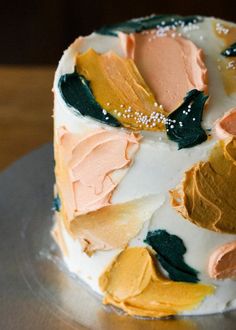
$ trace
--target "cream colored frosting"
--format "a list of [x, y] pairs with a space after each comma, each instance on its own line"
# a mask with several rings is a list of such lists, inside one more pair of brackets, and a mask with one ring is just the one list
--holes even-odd
[[219, 139], [225, 139], [229, 137], [236, 136], [236, 108], [232, 108], [234, 109], [229, 110], [223, 117], [217, 120], [215, 126], [215, 130], [216, 134]]
[[131, 239], [135, 237], [141, 230], [145, 222], [147, 222], [152, 216], [156, 209], [160, 207], [163, 204], [164, 200], [163, 196], [159, 195], [152, 195], [128, 202], [114, 205], [109, 205], [98, 210], [84, 215], [80, 215], [71, 221], [69, 229], [73, 237], [80, 240], [84, 252], [91, 256], [96, 250], [108, 250], [120, 248], [125, 248]]
[[171, 34], [164, 36], [156, 36], [151, 33], [137, 33], [128, 35], [123, 33], [119, 33], [121, 44], [125, 52], [126, 56], [132, 58], [136, 64], [142, 76], [153, 92], [158, 103], [163, 105], [164, 109], [169, 112], [173, 111], [182, 101], [188, 91], [194, 89], [207, 91], [207, 69], [204, 62], [204, 57], [203, 50], [199, 48], [191, 41], [179, 36], [172, 37]]
[[234, 241], [223, 245], [214, 251], [210, 257], [208, 267], [209, 276], [212, 278], [217, 279], [236, 278], [236, 241]]
[[130, 166], [132, 157], [138, 149], [140, 136], [119, 131], [104, 130], [100, 129], [82, 138], [78, 135], [69, 132], [65, 128], [61, 127], [57, 132], [58, 139], [55, 156], [56, 160], [56, 171], [58, 190], [62, 200], [64, 211], [70, 221], [76, 216], [95, 210], [110, 204], [110, 200], [113, 192], [119, 182], [125, 173], [122, 169], [126, 169]]

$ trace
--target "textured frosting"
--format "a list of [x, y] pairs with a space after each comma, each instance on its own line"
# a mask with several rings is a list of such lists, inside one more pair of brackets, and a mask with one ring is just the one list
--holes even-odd
[[111, 51], [103, 54], [96, 53], [93, 49], [89, 49], [86, 53], [78, 55], [76, 61], [76, 67], [79, 73], [84, 76], [90, 83], [91, 88], [96, 99], [106, 112], [111, 114], [120, 121], [124, 127], [131, 128], [134, 130], [164, 130], [164, 123], [151, 120], [149, 123], [137, 119], [146, 116], [151, 119], [154, 112], [158, 118], [163, 117], [164, 112], [162, 108], [158, 109], [155, 99], [151, 91], [143, 79], [132, 60], [123, 58]]
[[236, 209], [235, 205], [236, 197], [236, 139], [233, 138], [224, 142], [218, 142], [212, 151], [208, 162], [199, 162], [186, 172], [182, 185], [178, 189], [171, 192], [172, 198], [172, 204], [183, 217], [197, 225], [211, 230], [226, 233], [231, 233], [236, 234]]
[[73, 219], [70, 225], [70, 231], [73, 237], [80, 240], [83, 250], [89, 255], [98, 250], [110, 250], [120, 248], [125, 248], [131, 239], [135, 237], [141, 230], [145, 222], [149, 220], [155, 211], [162, 205], [164, 201], [162, 196], [148, 196], [128, 202], [104, 207], [96, 211], [88, 213], [89, 214], [79, 216]]
[[236, 108], [232, 108], [234, 109], [229, 110], [223, 117], [218, 120], [217, 121], [215, 125], [215, 130], [216, 134], [219, 139], [226, 139], [232, 136], [236, 136]]
[[204, 62], [204, 57], [202, 49], [198, 48], [193, 42], [177, 35], [174, 32], [165, 34], [161, 36], [158, 35], [158, 30], [153, 30], [148, 33], [137, 33], [128, 35], [123, 33], [119, 34], [124, 51], [127, 57], [133, 59], [144, 79], [150, 87], [154, 94], [158, 103], [163, 105], [164, 109], [169, 112], [173, 111], [182, 101], [188, 91], [194, 89], [207, 92], [207, 69]]
[[[179, 312], [185, 314], [207, 314], [225, 311], [236, 307], [236, 289], [235, 282], [231, 279], [220, 280], [212, 279], [209, 275], [207, 266], [211, 254], [222, 245], [235, 241], [236, 235], [217, 232], [197, 226], [189, 221], [184, 221], [183, 217], [171, 207], [168, 191], [177, 186], [182, 180], [184, 173], [200, 161], [207, 162], [211, 151], [218, 138], [213, 130], [212, 136], [200, 145], [187, 149], [178, 150], [177, 144], [169, 140], [164, 132], [142, 132], [143, 138], [140, 143], [139, 149], [135, 156], [135, 161], [129, 169], [124, 178], [116, 187], [110, 201], [112, 205], [126, 202], [152, 194], [160, 194], [166, 202], [156, 210], [150, 221], [146, 221], [137, 236], [130, 240], [128, 246], [147, 246], [144, 242], [148, 231], [165, 230], [172, 235], [176, 235], [185, 242], [186, 250], [184, 259], [187, 264], [199, 272], [200, 282], [216, 286], [215, 294], [206, 297], [198, 307], [192, 310]], [[222, 21], [209, 18], [204, 18], [202, 22], [188, 26], [178, 26], [175, 33], [181, 33], [183, 38], [191, 40], [199, 49], [203, 49], [209, 80], [208, 88], [210, 97], [207, 109], [203, 113], [203, 128], [210, 130], [214, 127], [216, 120], [223, 117], [226, 111], [236, 106], [236, 96], [234, 92], [229, 95], [222, 77], [222, 71], [220, 67], [226, 62], [221, 53], [228, 45], [216, 34], [216, 23], [222, 24]], [[126, 57], [118, 37], [101, 35], [95, 33], [74, 42], [64, 54], [61, 60], [55, 76], [54, 90], [55, 96], [54, 118], [55, 128], [65, 127], [70, 133], [79, 134], [82, 138], [101, 128], [110, 130], [114, 132], [123, 132], [119, 129], [111, 128], [92, 119], [74, 114], [65, 103], [58, 89], [58, 81], [63, 74], [73, 73], [78, 53], [83, 53], [92, 48], [99, 53], [105, 53], [111, 51], [122, 57]], [[64, 259], [70, 270], [75, 273], [100, 294], [102, 294], [98, 281], [100, 276], [117, 255], [121, 252], [121, 248], [104, 251], [98, 250], [89, 257], [82, 249], [80, 240], [72, 237], [65, 225], [62, 209], [58, 217], [61, 222], [60, 231], [68, 251], [68, 255], [64, 255]], [[232, 87], [233, 68], [225, 69], [228, 79]]]
[[236, 241], [233, 241], [221, 246], [213, 252], [213, 253], [210, 257], [208, 267], [209, 274], [211, 278], [217, 279], [236, 278]]
[[128, 134], [121, 132], [115, 132], [102, 130], [98, 130], [91, 134], [85, 137], [68, 132], [64, 127], [58, 129], [58, 138], [56, 156], [56, 160], [57, 166], [56, 171], [59, 193], [63, 201], [65, 211], [70, 221], [74, 216], [86, 213], [108, 205], [113, 191], [121, 179], [125, 172], [120, 170], [126, 169], [130, 165], [131, 159], [138, 148], [139, 142], [139, 137], [132, 134]]
[[99, 282], [102, 290], [105, 291], [104, 304], [110, 303], [121, 308], [126, 312], [131, 315], [159, 317], [174, 315], [180, 312], [193, 309], [208, 295], [212, 294], [214, 291], [213, 287], [202, 284], [193, 284], [182, 282], [173, 282], [167, 279], [159, 273], [155, 267], [151, 256], [147, 248], [141, 247], [135, 247], [124, 250], [106, 270], [100, 278]]

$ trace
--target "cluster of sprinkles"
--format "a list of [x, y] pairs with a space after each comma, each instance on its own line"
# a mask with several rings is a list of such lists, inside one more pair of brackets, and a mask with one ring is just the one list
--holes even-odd
[[218, 64], [217, 67], [219, 71], [223, 71], [221, 70], [225, 68], [227, 70], [236, 70], [236, 61], [234, 60], [232, 60], [228, 62], [223, 61], [221, 58], [218, 58], [217, 60]]
[[[227, 62], [223, 61], [222, 58], [218, 58], [217, 60], [218, 64], [217, 67], [219, 71], [222, 71], [222, 69], [231, 70], [236, 70], [236, 62], [235, 60], [231, 60]], [[226, 35], [230, 32], [230, 28], [224, 26], [222, 23], [218, 22], [217, 22], [215, 27], [216, 31], [219, 35]], [[225, 54], [228, 55], [230, 55], [230, 50], [225, 50]]]
[[[179, 20], [175, 20], [173, 17], [171, 20], [172, 24], [170, 25], [166, 25], [166, 22], [163, 20], [160, 24], [156, 25], [156, 28], [152, 30], [145, 30], [140, 33], [147, 35], [148, 33], [150, 36], [148, 40], [150, 42], [155, 39], [159, 37], [171, 36], [173, 38], [182, 36], [182, 34], [187, 34], [187, 37], [191, 37], [189, 33], [195, 30], [199, 30], [200, 28], [198, 24], [198, 20], [194, 18], [193, 22], [189, 22], [187, 25], [185, 21]], [[181, 33], [176, 29], [180, 27], [181, 29], [182, 27], [182, 33]], [[202, 35], [198, 39], [203, 40], [204, 39]]]
[[[137, 111], [133, 111], [132, 106], [127, 106], [129, 107], [125, 109], [125, 105], [121, 104], [119, 109], [114, 109], [113, 111], [115, 115], [119, 118], [128, 119], [132, 119], [134, 120], [136, 125], [141, 129], [150, 129], [154, 128], [160, 124], [164, 124], [167, 128], [166, 131], [168, 132], [170, 130], [175, 128], [175, 125], [180, 125], [178, 126], [182, 128], [184, 125], [182, 121], [178, 121], [174, 119], [170, 119], [160, 112], [154, 111], [149, 115], [142, 113], [144, 112]], [[190, 114], [192, 105], [190, 103], [185, 111], [184, 109], [182, 113], [186, 116]], [[157, 102], [155, 102], [154, 107], [158, 108], [162, 110], [163, 110], [163, 106], [160, 104], [159, 106]], [[107, 110], [103, 109], [103, 114], [105, 115], [107, 114]], [[107, 102], [106, 104], [107, 106], [111, 106], [111, 102]], [[194, 122], [196, 119], [194, 116], [192, 119]], [[106, 117], [105, 119], [108, 118], [107, 120], [110, 118]]]
[[229, 32], [230, 31], [229, 28], [224, 27], [224, 25], [219, 22], [217, 22], [216, 25], [216, 31], [220, 34], [222, 34], [227, 35]]

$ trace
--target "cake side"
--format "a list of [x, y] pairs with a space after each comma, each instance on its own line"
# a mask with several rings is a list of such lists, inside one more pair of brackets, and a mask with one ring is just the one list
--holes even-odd
[[[75, 273], [97, 292], [105, 297], [105, 302], [114, 304], [131, 314], [158, 317], [177, 314], [207, 314], [226, 311], [235, 307], [236, 292], [233, 274], [236, 262], [232, 250], [226, 264], [231, 266], [230, 275], [223, 278], [215, 277], [209, 265], [209, 260], [217, 261], [211, 256], [222, 246], [235, 242], [235, 227], [227, 225], [220, 228], [204, 228], [197, 214], [195, 223], [190, 221], [188, 206], [184, 204], [184, 212], [177, 212], [170, 193], [184, 180], [185, 173], [201, 161], [210, 164], [212, 151], [219, 140], [219, 132], [214, 124], [230, 109], [236, 106], [235, 92], [228, 87], [228, 81], [234, 82], [230, 68], [228, 78], [222, 70], [233, 61], [221, 55], [225, 40], [222, 36], [234, 33], [235, 25], [211, 18], [204, 18], [187, 24], [176, 24], [176, 28], [157, 28], [151, 33], [147, 30], [131, 35], [122, 30], [116, 35], [109, 35], [94, 33], [87, 37], [77, 39], [64, 54], [59, 64], [54, 80], [54, 106], [55, 152], [57, 191], [61, 202], [54, 231], [54, 235], [60, 246], [66, 263], [71, 271]], [[149, 68], [144, 66], [140, 33], [149, 38], [147, 45], [160, 39], [163, 44], [166, 37], [173, 47], [178, 47], [182, 40], [190, 40], [195, 46], [184, 43], [186, 52], [198, 61], [197, 49], [203, 50], [204, 56], [198, 64], [194, 61], [187, 65], [199, 66], [200, 78], [179, 89], [178, 96], [184, 88], [198, 88], [203, 89], [185, 106], [198, 116], [204, 107], [202, 124], [192, 127], [196, 135], [176, 130], [174, 121], [173, 112], [177, 116], [182, 110], [177, 103], [174, 110], [160, 105], [157, 93], [152, 93], [148, 72]], [[116, 297], [116, 291], [123, 288], [102, 286], [101, 281], [109, 268], [108, 281], [117, 281], [122, 272], [115, 273], [109, 265], [116, 260], [125, 264], [127, 256], [132, 255], [128, 250], [133, 248], [140, 248], [150, 264], [146, 250], [158, 264], [157, 274], [143, 286], [126, 298]], [[110, 100], [108, 95], [103, 96], [95, 77], [91, 76], [91, 63], [96, 63], [96, 68], [105, 63], [110, 63], [110, 58], [125, 75], [129, 75], [129, 87], [137, 80], [142, 87], [135, 90], [139, 100], [133, 99], [135, 112], [139, 113], [140, 99], [144, 100], [148, 121], [137, 115], [141, 122], [142, 130], [136, 129], [137, 121], [127, 116], [133, 114], [129, 107], [124, 108], [124, 104], [131, 93], [127, 96], [123, 87], [119, 85], [119, 99], [123, 102], [117, 112], [110, 108], [113, 103], [117, 105], [117, 94]], [[78, 62], [86, 80], [78, 80], [87, 88], [79, 91], [87, 96], [91, 89], [96, 96], [89, 105], [103, 110], [97, 122], [90, 115], [82, 115], [66, 102], [64, 95], [68, 96], [68, 88], [63, 95], [59, 87], [59, 81], [63, 75], [72, 74]], [[156, 306], [152, 312], [144, 303], [144, 315], [137, 306], [140, 302], [131, 297], [141, 296], [141, 302], [151, 296], [147, 295], [147, 288], [158, 286], [160, 290], [167, 282], [171, 289], [175, 288], [176, 297], [180, 297], [183, 291], [189, 292], [190, 298], [186, 295], [180, 306], [169, 298], [166, 303], [176, 306], [164, 311]], [[86, 52], [91, 48], [100, 55], [113, 51], [119, 58], [110, 55], [102, 58]], [[236, 218], [234, 208], [230, 205], [230, 221], [233, 225]], [[181, 247], [179, 255], [171, 257], [171, 249], [175, 250], [176, 246]], [[168, 255], [162, 248], [166, 241], [170, 241]], [[145, 80], [135, 72], [136, 68], [145, 72]], [[136, 67], [130, 67], [124, 59], [128, 58], [135, 63]], [[196, 287], [203, 294], [197, 298], [193, 294]], [[167, 134], [173, 124], [175, 135]], [[192, 196], [182, 189], [180, 195], [184, 193], [191, 200]], [[127, 309], [125, 304], [133, 304], [133, 310]], [[196, 122], [196, 118], [189, 112], [192, 123]], [[81, 208], [80, 200], [86, 205], [86, 210]], [[233, 138], [232, 129], [227, 138]], [[204, 100], [204, 94], [210, 96], [208, 100]], [[233, 144], [226, 144], [222, 148], [227, 148]], [[188, 214], [186, 222], [182, 214]], [[159, 120], [161, 125], [152, 126]], [[87, 55], [78, 59], [78, 54]], [[228, 164], [233, 172], [234, 165]], [[116, 113], [121, 113], [122, 121]], [[90, 86], [86, 83], [91, 77]], [[171, 104], [175, 104], [177, 100], [173, 99]], [[178, 140], [172, 138], [178, 134]], [[147, 271], [153, 273], [152, 267]], [[152, 243], [158, 240], [161, 244]], [[223, 128], [229, 130], [224, 123]], [[184, 283], [188, 283], [185, 287], [181, 287]], [[136, 55], [133, 40], [136, 46]]]

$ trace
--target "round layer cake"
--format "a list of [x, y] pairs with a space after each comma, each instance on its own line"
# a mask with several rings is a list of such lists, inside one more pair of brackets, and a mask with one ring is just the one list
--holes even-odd
[[79, 37], [64, 53], [55, 74], [54, 89], [54, 140], [56, 184], [55, 193], [55, 224], [52, 233], [61, 250], [64, 260], [70, 271], [76, 274], [103, 298], [103, 303], [118, 307], [130, 315], [149, 317], [163, 317], [173, 315], [185, 315], [208, 314], [227, 311], [236, 307], [236, 69], [236, 25], [219, 19], [196, 16], [190, 17], [154, 15], [148, 17], [135, 19], [111, 26], [106, 26], [86, 37]]

